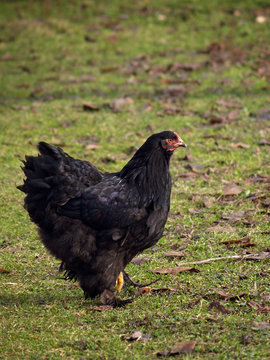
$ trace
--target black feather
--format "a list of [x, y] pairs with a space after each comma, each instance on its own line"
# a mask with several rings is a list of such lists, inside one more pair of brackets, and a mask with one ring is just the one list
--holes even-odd
[[169, 171], [169, 162], [172, 152], [166, 151], [161, 146], [162, 140], [175, 137], [175, 133], [168, 131], [152, 135], [119, 173], [109, 174], [102, 174], [89, 162], [73, 159], [61, 149], [43, 142], [39, 142], [38, 149], [40, 153], [38, 156], [26, 156], [23, 169], [26, 176], [24, 184], [17, 187], [26, 194], [24, 205], [32, 220], [38, 225], [40, 238], [49, 251], [62, 261], [61, 268], [69, 279], [78, 279], [86, 297], [93, 297], [100, 294], [105, 290], [113, 291], [117, 277], [134, 256], [156, 243], [162, 235], [169, 211], [170, 203], [171, 181]]

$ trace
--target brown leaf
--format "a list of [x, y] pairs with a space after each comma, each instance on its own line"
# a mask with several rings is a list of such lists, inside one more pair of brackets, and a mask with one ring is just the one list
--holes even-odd
[[141, 331], [135, 331], [131, 336], [127, 337], [126, 336], [126, 340], [131, 341], [136, 341], [141, 339], [143, 334], [142, 333]]
[[152, 287], [151, 292], [161, 294], [168, 292], [170, 293], [174, 293], [178, 290], [175, 288], [153, 288]]
[[0, 267], [0, 272], [4, 273], [8, 273], [7, 274], [11, 272], [11, 271], [1, 268]]
[[222, 195], [225, 196], [237, 195], [243, 192], [243, 190], [237, 185], [233, 183], [232, 184], [228, 184], [223, 188]]
[[84, 40], [88, 42], [96, 42], [96, 39], [93, 37], [89, 35], [85, 35]]
[[235, 148], [243, 148], [245, 149], [250, 148], [250, 145], [239, 142], [237, 143], [233, 143], [229, 144], [230, 147]]
[[109, 310], [113, 310], [113, 306], [109, 305], [99, 305], [101, 306], [96, 306], [88, 307], [89, 310], [92, 310], [100, 312]]
[[150, 258], [142, 257], [136, 257], [132, 259], [131, 262], [133, 264], [140, 265], [150, 260], [148, 259]]
[[248, 260], [253, 260], [257, 261], [261, 260], [268, 259], [270, 258], [270, 251], [264, 251], [258, 254], [251, 255], [251, 256], [246, 259]]
[[270, 140], [267, 140], [263, 139], [259, 141], [258, 144], [258, 145], [263, 146], [270, 146]]
[[243, 246], [243, 247], [256, 246], [255, 244], [250, 242], [250, 237], [246, 236], [246, 237], [239, 239], [232, 239], [223, 241], [220, 243], [226, 245], [235, 244], [239, 244]]
[[262, 201], [262, 206], [266, 208], [269, 208], [270, 206], [270, 200], [268, 200], [263, 202]]
[[270, 327], [270, 323], [268, 322], [258, 322], [254, 321], [253, 323], [253, 327], [254, 326], [261, 329], [266, 329]]
[[191, 354], [194, 349], [196, 342], [195, 340], [190, 340], [192, 341], [185, 341], [174, 345], [170, 350], [166, 349], [162, 351], [160, 351], [155, 355], [160, 356], [174, 356], [180, 354]]
[[232, 108], [236, 107], [240, 108], [242, 106], [240, 105], [233, 99], [220, 99], [216, 101], [217, 104], [222, 106], [225, 107], [232, 107]]
[[71, 77], [67, 79], [63, 79], [60, 81], [67, 83], [77, 83], [92, 82], [96, 80], [95, 77], [88, 75], [84, 76], [83, 76], [79, 78]]
[[84, 102], [86, 103], [83, 103], [83, 110], [86, 111], [98, 111], [99, 109], [99, 107], [88, 102]]
[[225, 308], [222, 304], [221, 305], [219, 301], [215, 300], [211, 302], [208, 308], [208, 310], [212, 310], [213, 308], [217, 310], [223, 314], [227, 314], [231, 312], [231, 309]]
[[218, 291], [217, 294], [218, 295], [224, 299], [232, 301], [238, 300], [239, 298], [250, 297], [256, 297], [257, 295], [258, 294], [250, 293], [242, 293], [235, 295], [231, 295], [227, 294], [223, 291]]
[[211, 227], [210, 227], [206, 229], [206, 232], [227, 232], [231, 233], [236, 231], [237, 230], [228, 225], [226, 226], [216, 225]]
[[185, 94], [186, 90], [184, 86], [180, 85], [173, 85], [175, 86], [170, 86], [162, 92], [166, 95], [175, 96], [183, 96]]
[[194, 162], [195, 161], [195, 157], [194, 159], [191, 154], [186, 154], [184, 158], [182, 159], [185, 160], [186, 160], [190, 162]]
[[208, 208], [212, 206], [212, 201], [211, 200], [206, 198], [206, 199], [203, 200], [203, 203], [204, 207]]
[[150, 293], [152, 289], [150, 287], [144, 286], [145, 287], [140, 287], [136, 293], [137, 296], [140, 296], [146, 294], [150, 294]]
[[85, 149], [88, 150], [92, 150], [102, 147], [100, 145], [94, 144], [93, 143], [91, 144], [86, 145]]
[[151, 334], [149, 333], [144, 336], [143, 337], [143, 333], [140, 331], [136, 331], [130, 336], [128, 336], [124, 338], [128, 341], [149, 341], [151, 337]]
[[201, 174], [203, 169], [205, 169], [206, 166], [205, 165], [201, 165], [191, 164], [191, 163], [187, 165], [184, 167], [188, 170], [192, 170], [191, 171], [197, 174]]
[[120, 112], [124, 106], [130, 106], [134, 102], [132, 98], [130, 97], [126, 97], [124, 98], [120, 98], [113, 101], [110, 105], [111, 108], [113, 112]]
[[197, 272], [201, 271], [193, 267], [182, 267], [178, 266], [180, 267], [172, 267], [164, 268], [160, 269], [152, 270], [153, 273], [164, 274], [168, 274], [177, 275], [178, 273], [187, 272]]
[[165, 256], [170, 257], [174, 257], [181, 258], [185, 256], [185, 252], [181, 251], [183, 252], [172, 251], [168, 251], [170, 252], [165, 253]]
[[118, 70], [118, 67], [116, 66], [107, 66], [109, 67], [104, 67], [100, 68], [100, 72], [102, 73], [113, 72]]

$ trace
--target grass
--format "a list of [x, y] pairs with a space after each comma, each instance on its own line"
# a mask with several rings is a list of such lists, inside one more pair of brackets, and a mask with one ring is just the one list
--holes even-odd
[[[161, 275], [162, 280], [151, 287], [177, 290], [136, 296], [135, 302], [122, 309], [97, 311], [97, 300], [83, 300], [82, 292], [75, 284], [63, 281], [58, 273], [58, 262], [47, 253], [39, 241], [36, 230], [23, 208], [23, 196], [16, 188], [23, 180], [20, 163], [25, 154], [36, 154], [35, 145], [41, 140], [59, 145], [72, 156], [89, 160], [103, 171], [115, 171], [121, 168], [150, 134], [167, 129], [176, 130], [188, 145], [188, 150], [176, 151], [170, 164], [173, 181], [171, 211], [163, 237], [154, 249], [147, 250], [141, 257], [149, 259], [140, 265], [130, 264], [127, 271], [136, 281], [147, 282], [159, 276], [149, 270], [175, 266], [182, 262], [196, 261], [219, 256], [228, 256], [269, 251], [269, 175], [270, 169], [269, 142], [270, 138], [269, 59], [269, 1], [181, 1], [120, 1], [56, 1], [2, 1], [0, 5], [0, 159], [1, 163], [0, 190], [1, 268], [10, 272], [1, 272], [1, 311], [3, 332], [0, 359], [156, 359], [158, 353], [182, 341], [197, 340], [193, 353], [185, 355], [185, 359], [269, 359], [268, 327], [269, 264], [267, 259], [256, 261], [239, 261], [223, 260], [195, 266], [200, 272]], [[239, 184], [243, 193], [226, 197], [222, 195], [224, 186], [232, 183]], [[126, 339], [135, 331], [150, 335], [149, 341], [130, 341]], [[183, 260], [164, 256], [166, 252], [183, 248], [185, 252]], [[97, 106], [98, 111], [83, 111], [85, 101]], [[224, 241], [238, 240], [249, 236], [248, 248], [243, 241], [224, 245]], [[115, 100], [130, 97], [133, 101], [127, 101], [117, 108]], [[236, 298], [226, 300], [218, 294], [222, 291]], [[134, 290], [130, 289], [121, 296], [134, 295]], [[260, 146], [262, 140], [268, 141], [268, 145]], [[218, 224], [218, 231], [210, 230]]]

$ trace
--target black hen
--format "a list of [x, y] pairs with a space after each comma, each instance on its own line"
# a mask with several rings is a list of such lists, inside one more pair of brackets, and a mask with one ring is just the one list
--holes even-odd
[[23, 185], [18, 188], [26, 194], [24, 205], [29, 214], [32, 221], [38, 225], [40, 238], [48, 250], [56, 257], [62, 260], [61, 268], [66, 271], [68, 277], [77, 279], [86, 297], [93, 297], [102, 294], [105, 302], [115, 305], [122, 305], [121, 301], [113, 295], [116, 281], [120, 273], [135, 256], [156, 243], [161, 238], [168, 214], [170, 206], [171, 180], [169, 170], [169, 160], [174, 150], [180, 146], [186, 146], [177, 133], [169, 131], [151, 135], [120, 172], [111, 174], [102, 174], [92, 165], [88, 162], [74, 159], [58, 148], [43, 142], [39, 143], [38, 148], [40, 153], [37, 157], [27, 156], [23, 168], [26, 178]]

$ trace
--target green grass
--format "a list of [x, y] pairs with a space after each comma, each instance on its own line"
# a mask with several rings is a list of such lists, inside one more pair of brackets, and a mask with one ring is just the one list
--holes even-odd
[[[221, 256], [243, 255], [269, 250], [269, 185], [270, 163], [269, 146], [259, 146], [261, 140], [270, 140], [269, 114], [270, 18], [268, 1], [175, 1], [63, 1], [2, 1], [0, 5], [0, 194], [1, 268], [10, 272], [1, 272], [1, 324], [3, 329], [0, 350], [0, 359], [156, 359], [156, 353], [183, 341], [196, 340], [196, 347], [185, 359], [269, 359], [269, 329], [259, 327], [269, 319], [269, 261], [223, 260], [195, 266], [200, 272], [163, 275], [153, 288], [175, 288], [176, 292], [154, 293], [136, 296], [133, 289], [123, 292], [122, 297], [135, 296], [135, 302], [122, 309], [96, 311], [97, 300], [83, 300], [82, 291], [73, 283], [63, 281], [58, 273], [58, 261], [49, 255], [38, 240], [37, 232], [23, 208], [23, 195], [16, 188], [24, 179], [19, 165], [25, 154], [36, 154], [35, 145], [42, 140], [61, 146], [72, 156], [89, 160], [103, 171], [115, 171], [121, 168], [150, 134], [167, 129], [177, 131], [188, 145], [188, 150], [176, 150], [171, 162], [173, 182], [171, 211], [163, 237], [154, 249], [149, 249], [141, 256], [149, 259], [141, 265], [130, 264], [127, 269], [132, 278], [141, 282], [148, 282], [159, 277], [150, 270]], [[240, 194], [226, 199], [221, 194], [226, 183], [237, 183], [244, 191]], [[119, 112], [113, 112], [108, 104], [128, 96], [134, 102], [123, 105]], [[163, 254], [176, 248], [186, 248], [183, 259], [168, 258]], [[126, 339], [135, 331], [150, 335], [150, 340], [130, 342]], [[241, 243], [223, 245], [224, 241], [238, 240], [247, 235], [254, 247], [243, 247]], [[173, 69], [173, 64], [198, 65], [194, 70]], [[84, 101], [100, 107], [98, 111], [83, 111]], [[250, 211], [239, 218], [228, 219], [226, 215], [243, 210]], [[206, 231], [217, 224], [225, 231], [230, 225], [234, 232]], [[213, 301], [218, 301], [226, 311], [208, 308]], [[186, 167], [191, 164], [204, 166], [197, 174]], [[182, 85], [181, 95], [170, 92], [169, 87]], [[225, 300], [217, 293], [221, 291], [237, 298]], [[214, 117], [226, 120], [220, 124], [210, 124]], [[263, 181], [251, 181], [254, 176], [269, 177]], [[98, 145], [97, 149], [86, 149], [90, 142]], [[211, 200], [210, 207], [204, 207], [203, 200]], [[185, 160], [185, 154], [191, 155], [195, 160]], [[264, 16], [265, 22], [258, 22], [258, 15]], [[234, 147], [239, 142], [248, 147]]]

